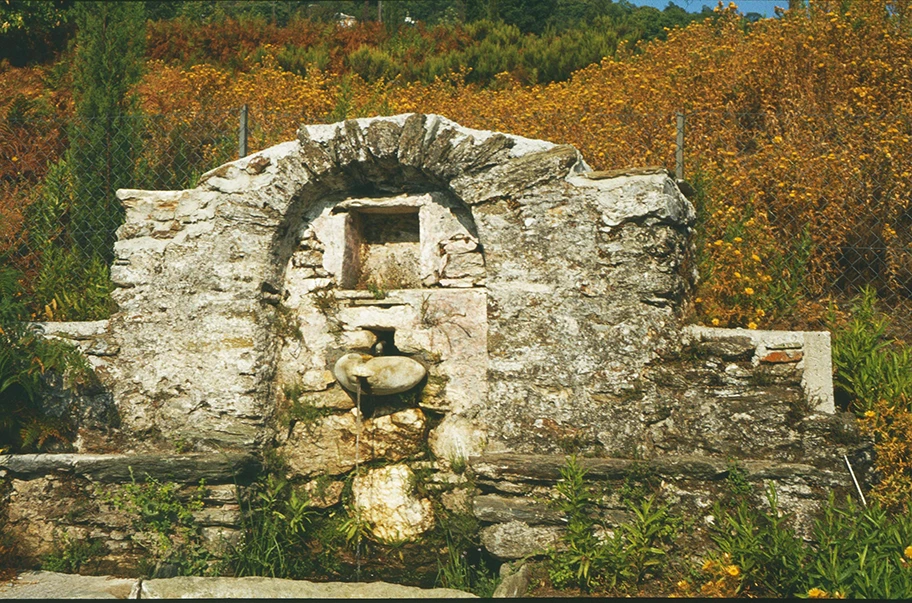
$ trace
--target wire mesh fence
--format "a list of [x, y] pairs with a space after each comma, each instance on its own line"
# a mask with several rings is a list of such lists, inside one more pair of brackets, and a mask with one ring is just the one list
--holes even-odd
[[[553, 141], [574, 143], [591, 163], [605, 169], [663, 165], [688, 181], [699, 216], [696, 234], [697, 256], [702, 282], [697, 304], [701, 320], [731, 326], [773, 326], [811, 304], [845, 300], [867, 285], [876, 288], [881, 299], [897, 310], [912, 305], [912, 154], [892, 151], [912, 135], [912, 118], [904, 115], [813, 115], [771, 111], [752, 113], [639, 114], [629, 113], [571, 115], [558, 112], [540, 117]], [[0, 126], [0, 264], [19, 270], [36, 318], [70, 320], [97, 318], [111, 310], [107, 272], [123, 210], [113, 193], [117, 188], [178, 189], [194, 187], [202, 173], [243, 153], [293, 138], [300, 121], [298, 116], [250, 110], [242, 126], [242, 111], [176, 112], [158, 115], [120, 115], [88, 121], [18, 117], [12, 109]], [[582, 134], [579, 123], [599, 124]], [[517, 131], [494, 122], [491, 128]]]

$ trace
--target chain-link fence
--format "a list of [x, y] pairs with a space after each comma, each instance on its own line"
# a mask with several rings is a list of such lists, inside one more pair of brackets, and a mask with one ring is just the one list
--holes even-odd
[[[909, 116], [810, 115], [782, 112], [735, 114], [717, 112], [690, 114], [625, 114], [547, 115], [547, 139], [575, 144], [591, 164], [603, 169], [664, 165], [683, 179], [700, 213], [697, 234], [698, 262], [703, 281], [698, 292], [698, 311], [706, 321], [732, 326], [779, 326], [816, 304], [818, 314], [827, 301], [844, 301], [866, 285], [876, 288], [881, 299], [900, 312], [912, 297], [912, 154], [905, 152], [912, 127]], [[293, 138], [299, 117], [241, 111], [129, 116], [83, 122], [18, 117], [12, 109], [0, 126], [0, 262], [24, 273], [23, 284], [36, 318], [74, 320], [104, 316], [110, 309], [107, 269], [122, 211], [113, 193], [118, 188], [175, 189], [193, 187], [202, 173], [239, 155]], [[488, 127], [516, 132], [519, 126], [499, 119]], [[579, 134], [581, 120], [595, 125]]]

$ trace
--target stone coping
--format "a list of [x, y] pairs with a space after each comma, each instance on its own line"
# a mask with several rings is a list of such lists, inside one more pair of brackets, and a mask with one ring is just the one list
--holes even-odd
[[22, 454], [0, 455], [0, 469], [16, 477], [28, 479], [54, 472], [61, 472], [84, 476], [99, 482], [124, 482], [135, 478], [141, 480], [148, 476], [156, 479], [188, 483], [195, 483], [204, 478], [209, 483], [229, 483], [237, 479], [255, 477], [260, 469], [260, 463], [252, 454], [240, 452], [218, 453], [152, 454]]
[[[613, 458], [578, 458], [579, 465], [586, 470], [588, 477], [598, 479], [622, 479], [634, 472], [645, 468], [662, 477], [713, 481], [725, 479], [731, 471], [732, 463], [726, 459], [694, 455], [679, 455], [640, 460]], [[508, 453], [494, 453], [470, 457], [469, 464], [477, 476], [484, 479], [555, 482], [561, 479], [561, 470], [566, 467], [567, 455], [543, 455]], [[807, 464], [778, 462], [762, 460], [737, 460], [737, 466], [746, 473], [748, 480], [781, 479], [799, 476], [810, 477], [835, 485], [847, 485], [848, 474], [825, 470]]]
[[802, 350], [802, 357], [798, 363], [802, 370], [802, 387], [808, 400], [812, 402], [816, 411], [828, 414], [835, 414], [835, 402], [832, 379], [833, 372], [830, 333], [826, 331], [790, 331], [758, 330], [738, 328], [734, 329], [688, 325], [682, 331], [685, 344], [714, 341], [719, 342], [749, 341], [755, 350], [754, 363], [759, 362], [770, 353], [785, 350]]

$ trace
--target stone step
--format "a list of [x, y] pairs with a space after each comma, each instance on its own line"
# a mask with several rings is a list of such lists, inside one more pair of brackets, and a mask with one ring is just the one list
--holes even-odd
[[221, 577], [184, 577], [146, 580], [117, 578], [109, 576], [86, 576], [39, 571], [21, 573], [13, 580], [0, 584], [0, 599], [82, 599], [87, 598], [110, 599], [169, 599], [284, 598], [477, 598], [473, 594], [458, 590], [442, 588], [426, 589], [382, 582], [360, 583], [329, 582], [325, 583], [261, 577], [227, 578]]

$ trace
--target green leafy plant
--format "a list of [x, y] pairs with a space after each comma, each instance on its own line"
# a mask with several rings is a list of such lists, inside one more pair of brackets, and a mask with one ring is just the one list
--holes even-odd
[[300, 578], [308, 575], [314, 567], [308, 544], [308, 530], [317, 513], [308, 506], [308, 497], [297, 490], [283, 478], [270, 474], [265, 481], [255, 484], [242, 501], [242, 522], [243, 538], [239, 545], [231, 549], [225, 563], [226, 568], [236, 576], [266, 576], [284, 578]]
[[482, 598], [491, 598], [500, 581], [498, 577], [492, 571], [482, 564], [478, 563], [472, 563], [469, 559], [468, 551], [460, 550], [453, 546], [448, 546], [446, 563], [439, 566], [437, 581], [441, 586], [473, 593]]
[[437, 534], [442, 534], [446, 553], [438, 562], [437, 584], [444, 587], [467, 591], [489, 599], [499, 583], [500, 578], [486, 562], [481, 553], [481, 545], [479, 537], [479, 523], [470, 508], [448, 509], [438, 503], [435, 507], [435, 515], [438, 520]]
[[717, 523], [713, 537], [719, 552], [704, 564], [703, 571], [711, 579], [702, 586], [703, 594], [741, 595], [775, 597], [816, 597], [892, 599], [912, 597], [912, 518], [906, 513], [891, 514], [876, 501], [864, 508], [859, 508], [850, 498], [840, 507], [832, 494], [813, 527], [810, 543], [799, 537], [790, 526], [791, 517], [780, 509], [775, 489], [771, 484], [767, 492], [768, 508], [760, 509], [747, 498], [741, 498], [730, 510], [715, 508]]
[[716, 522], [712, 537], [721, 554], [739, 569], [741, 580], [738, 591], [751, 593], [756, 596], [790, 597], [800, 592], [807, 565], [807, 551], [791, 527], [791, 517], [780, 510], [775, 488], [771, 483], [767, 492], [768, 509], [758, 511], [757, 506], [746, 498], [739, 498], [732, 509], [724, 509], [717, 503], [714, 509]]
[[651, 496], [657, 492], [660, 480], [654, 469], [650, 467], [648, 463], [640, 461], [632, 463], [629, 470], [625, 476], [624, 481], [620, 489], [620, 497], [623, 502], [628, 503], [635, 503]]
[[637, 505], [631, 504], [627, 508], [634, 514], [634, 520], [630, 523], [621, 526], [616, 537], [621, 540], [621, 558], [623, 562], [620, 572], [626, 582], [639, 586], [648, 578], [653, 578], [660, 575], [675, 537], [678, 532], [679, 520], [672, 516], [667, 506], [659, 503], [656, 496], [652, 496]]
[[25, 308], [21, 301], [21, 289], [19, 285], [19, 274], [7, 268], [0, 268], [0, 450], [16, 452], [43, 451], [53, 444], [66, 446], [76, 433], [72, 420], [65, 416], [49, 416], [42, 406], [41, 397], [48, 385], [47, 378], [54, 374], [62, 376], [65, 389], [75, 390], [81, 383], [87, 383], [92, 377], [91, 370], [83, 356], [73, 347], [61, 341], [44, 338], [35, 328], [24, 322]]
[[738, 500], [748, 496], [753, 492], [753, 487], [748, 479], [748, 475], [745, 469], [735, 460], [729, 463], [726, 479], [726, 483], [729, 493]]
[[283, 385], [282, 389], [287, 405], [280, 414], [279, 418], [281, 423], [286, 426], [289, 426], [295, 422], [301, 422], [307, 424], [311, 424], [332, 413], [331, 409], [315, 406], [311, 399], [303, 396], [304, 390], [300, 382], [291, 382], [293, 383]]
[[120, 487], [111, 494], [109, 499], [114, 507], [131, 515], [134, 529], [133, 540], [148, 553], [148, 558], [141, 571], [147, 574], [154, 574], [161, 566], [170, 566], [178, 575], [199, 575], [210, 573], [210, 554], [202, 544], [201, 530], [194, 514], [204, 508], [203, 498], [206, 494], [205, 482], [201, 480], [197, 488], [188, 495], [182, 495], [180, 486], [173, 482], [162, 483], [148, 475], [144, 483], [137, 483], [131, 469], [131, 482]]
[[865, 508], [860, 508], [849, 498], [844, 507], [837, 507], [831, 494], [822, 517], [816, 521], [813, 536], [817, 544], [811, 560], [807, 565], [807, 588], [820, 590], [830, 596], [873, 599], [909, 599], [912, 594], [912, 517], [908, 513], [890, 514], [876, 502]]
[[69, 533], [65, 532], [55, 538], [54, 551], [42, 557], [41, 564], [43, 570], [47, 571], [76, 574], [79, 570], [108, 551], [102, 540], [94, 538], [80, 539], [72, 538]]
[[566, 551], [551, 551], [551, 567], [549, 571], [552, 583], [559, 588], [574, 585], [587, 589], [596, 580], [596, 576], [605, 570], [612, 557], [609, 547], [599, 540], [595, 533], [596, 523], [591, 516], [594, 501], [585, 478], [586, 472], [575, 456], [570, 456], [561, 471], [561, 479], [555, 487], [560, 497], [559, 508], [567, 516], [567, 526], [564, 541], [567, 546]]
[[373, 538], [370, 523], [362, 515], [360, 509], [356, 506], [352, 505], [348, 510], [348, 517], [341, 522], [340, 527], [340, 531], [344, 538], [346, 543], [354, 550], [358, 550], [362, 543]]
[[579, 464], [575, 456], [571, 456], [562, 470], [556, 489], [560, 497], [559, 507], [566, 515], [567, 527], [564, 537], [565, 551], [551, 551], [549, 574], [553, 585], [559, 588], [575, 586], [585, 590], [597, 587], [611, 589], [642, 585], [645, 580], [661, 576], [681, 521], [672, 515], [667, 505], [661, 504], [654, 493], [639, 500], [628, 499], [624, 503], [633, 517], [632, 522], [619, 526], [612, 534], [600, 537], [597, 532], [600, 523], [595, 517], [597, 509], [588, 483], [585, 478], [586, 472]]
[[850, 310], [851, 318], [842, 328], [834, 327], [833, 348], [834, 384], [838, 394], [859, 416], [872, 409], [879, 400], [897, 401], [903, 398], [912, 399], [912, 351], [887, 337], [886, 333], [889, 326], [889, 318], [876, 309], [877, 297], [873, 288], [867, 287], [853, 301]]

